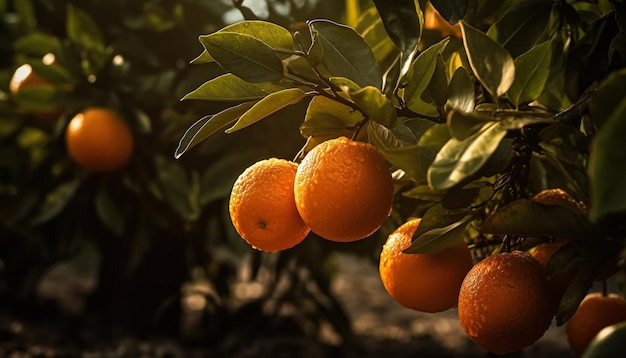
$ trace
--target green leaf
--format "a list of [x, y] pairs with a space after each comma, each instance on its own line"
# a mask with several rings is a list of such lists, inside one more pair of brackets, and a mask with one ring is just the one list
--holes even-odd
[[541, 94], [548, 79], [550, 71], [552, 48], [552, 41], [547, 41], [532, 48], [515, 59], [515, 79], [508, 91], [508, 98], [516, 107], [529, 103], [537, 99]]
[[487, 32], [488, 35], [500, 44], [514, 57], [516, 57], [527, 51], [541, 40], [546, 31], [553, 5], [553, 1], [549, 0], [530, 0], [513, 4], [496, 23], [491, 26]]
[[30, 224], [33, 225], [39, 225], [47, 222], [51, 220], [61, 213], [74, 197], [82, 181], [77, 178], [61, 184], [48, 193], [46, 195], [44, 199], [39, 206], [38, 211], [34, 218], [31, 219]]
[[414, 0], [400, 0], [391, 2], [384, 0], [373, 0], [376, 8], [381, 17], [383, 24], [388, 35], [395, 45], [401, 51], [400, 64], [400, 69], [398, 81], [409, 71], [410, 65], [417, 50], [421, 35], [423, 20], [423, 15], [420, 7], [416, 7]]
[[272, 22], [257, 20], [245, 20], [225, 27], [217, 32], [229, 32], [242, 34], [251, 36], [261, 41], [272, 48], [282, 50], [286, 52], [283, 56], [287, 56], [294, 50], [293, 43], [293, 37], [290, 31], [283, 27]]
[[42, 57], [48, 53], [53, 53], [59, 45], [58, 38], [42, 32], [33, 32], [16, 39], [13, 43], [13, 47], [16, 52]]
[[397, 121], [397, 116], [395, 108], [386, 96], [378, 89], [372, 86], [368, 86], [354, 92], [349, 92], [350, 97], [359, 108], [371, 119], [385, 126], [390, 127], [394, 125]]
[[599, 234], [598, 230], [587, 218], [585, 214], [576, 209], [570, 207], [540, 204], [528, 199], [518, 199], [500, 208], [485, 220], [479, 231], [484, 233], [500, 235], [541, 236], [574, 237], [588, 238]]
[[105, 47], [102, 33], [90, 14], [68, 3], [67, 8], [67, 15], [66, 24], [67, 38], [83, 47], [97, 49], [101, 50]]
[[369, 120], [367, 128], [369, 141], [382, 153], [388, 161], [396, 167], [403, 170], [409, 178], [419, 184], [426, 182], [426, 173], [428, 168], [434, 157], [435, 152], [430, 149], [420, 147], [417, 143], [419, 137], [431, 127], [434, 125], [432, 122], [421, 119], [416, 119], [411, 128], [405, 124], [401, 124], [391, 129], [385, 127]]
[[404, 99], [408, 108], [415, 112], [420, 113], [424, 102], [422, 98], [423, 93], [427, 90], [437, 66], [437, 59], [449, 42], [449, 37], [437, 43], [430, 46], [421, 53], [411, 65], [411, 75], [407, 82], [404, 94]]
[[596, 92], [591, 99], [589, 103], [589, 111], [595, 126], [599, 129], [601, 129], [611, 116], [613, 112], [623, 99], [626, 92], [626, 69], [621, 69], [610, 74], [599, 86]]
[[455, 24], [465, 17], [468, 7], [469, 0], [431, 0], [431, 3], [440, 14], [445, 19], [451, 24]]
[[466, 53], [471, 67], [476, 77], [492, 96], [496, 102], [500, 96], [507, 92], [514, 80], [515, 74], [515, 65], [512, 56], [494, 40], [479, 30], [461, 21], [461, 28], [463, 36], [463, 41]]
[[205, 48], [199, 55], [190, 61], [191, 64], [200, 64], [211, 63], [215, 62], [215, 61], [208, 52], [207, 52]]
[[398, 50], [389, 37], [382, 21], [375, 7], [370, 7], [361, 17], [355, 29], [366, 41], [372, 50], [378, 62], [381, 63], [392, 56], [397, 56]]
[[447, 66], [444, 61], [441, 54], [437, 56], [435, 70], [432, 77], [427, 89], [427, 95], [430, 99], [430, 102], [442, 110], [447, 101], [448, 87]]
[[454, 246], [460, 242], [458, 234], [463, 232], [470, 216], [468, 214], [467, 210], [449, 210], [444, 208], [439, 204], [437, 204], [427, 210], [413, 235], [413, 243], [402, 252], [412, 254], [424, 254], [437, 252], [447, 247]]
[[462, 182], [478, 172], [496, 150], [507, 132], [498, 122], [488, 122], [483, 125], [480, 130], [471, 136], [463, 140], [452, 138], [442, 147], [428, 171], [428, 181], [431, 186], [436, 189], [448, 189]]
[[195, 99], [213, 101], [248, 101], [260, 99], [270, 94], [284, 89], [285, 88], [268, 82], [260, 83], [252, 83], [245, 81], [230, 73], [228, 73], [212, 79], [206, 82], [193, 91], [184, 96], [181, 100]]
[[309, 95], [305, 92], [298, 88], [292, 88], [272, 93], [259, 101], [251, 108], [240, 117], [234, 125], [226, 130], [226, 133], [231, 133], [237, 131], [257, 122], [284, 108], [297, 103]]
[[451, 135], [458, 140], [464, 140], [477, 132], [487, 123], [493, 121], [493, 118], [480, 112], [465, 112], [453, 109], [448, 112], [447, 124]]
[[434, 150], [437, 152], [450, 140], [451, 136], [448, 126], [444, 123], [440, 123], [433, 126], [426, 131], [419, 140], [418, 145], [422, 147]]
[[332, 76], [345, 77], [356, 82], [360, 87], [372, 86], [381, 89], [382, 85], [382, 73], [371, 49], [365, 40], [353, 29], [328, 20], [314, 20], [309, 23], [310, 28], [313, 35], [313, 43], [320, 45], [323, 52], [322, 62]]
[[283, 78], [283, 64], [279, 56], [274, 52], [272, 48], [260, 40], [252, 36], [233, 32], [227, 32], [221, 31], [208, 35], [200, 36], [200, 41], [210, 55], [221, 67], [248, 82], [265, 82], [279, 80]]
[[463, 67], [459, 67], [453, 74], [448, 87], [448, 104], [453, 108], [465, 112], [473, 112], [475, 105], [475, 97], [473, 80], [467, 70]]
[[218, 131], [236, 120], [253, 106], [257, 102], [246, 102], [226, 109], [216, 114], [203, 117], [192, 125], [185, 133], [181, 139], [175, 153], [175, 158], [179, 158], [187, 151]]
[[315, 96], [309, 103], [305, 116], [305, 119], [300, 128], [301, 135], [305, 137], [331, 135], [342, 131], [347, 128], [351, 128], [355, 126], [364, 119], [363, 115], [359, 112], [348, 106], [323, 96]]
[[119, 236], [123, 234], [125, 225], [124, 217], [114, 200], [107, 194], [104, 188], [100, 188], [96, 195], [94, 203], [96, 213], [104, 225], [116, 235]]
[[622, 100], [612, 113], [606, 122], [593, 138], [589, 166], [589, 170], [591, 197], [590, 217], [595, 221], [599, 221], [613, 214], [620, 214], [626, 212], [626, 170], [626, 166], [622, 165], [626, 162], [626, 153], [623, 149], [626, 135], [626, 100]]

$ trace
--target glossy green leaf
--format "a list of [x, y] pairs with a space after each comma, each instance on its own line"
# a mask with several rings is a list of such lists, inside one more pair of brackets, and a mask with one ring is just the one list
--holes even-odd
[[285, 88], [268, 82], [264, 83], [252, 83], [245, 81], [230, 73], [228, 73], [214, 78], [206, 82], [191, 92], [185, 95], [182, 100], [196, 99], [200, 100], [217, 101], [248, 101], [260, 99], [270, 94]]
[[368, 86], [354, 92], [350, 92], [349, 95], [354, 102], [369, 118], [385, 126], [390, 127], [394, 125], [397, 121], [397, 116], [395, 108], [386, 96], [378, 89], [372, 86]]
[[216, 114], [203, 117], [192, 125], [184, 134], [179, 143], [175, 153], [175, 158], [179, 158], [187, 151], [203, 141], [218, 131], [236, 120], [253, 106], [256, 102], [246, 102], [226, 109]]
[[481, 31], [461, 21], [461, 29], [463, 36], [463, 41], [466, 53], [473, 72], [476, 77], [492, 96], [496, 102], [500, 96], [507, 92], [514, 80], [515, 76], [515, 65], [513, 59], [509, 53], [490, 37]]
[[[267, 21], [255, 20], [244, 20], [220, 29], [218, 32], [232, 32], [251, 36], [261, 41], [273, 49], [280, 50], [284, 52], [281, 57], [285, 57], [294, 51], [293, 44], [293, 37], [289, 31], [281, 26]], [[203, 52], [191, 61], [192, 64], [210, 63], [215, 61], [205, 48]]]
[[225, 27], [217, 32], [232, 32], [251, 36], [261, 41], [273, 49], [279, 49], [288, 52], [293, 52], [293, 37], [290, 31], [281, 26], [271, 22], [259, 20], [245, 20]]
[[364, 119], [363, 115], [359, 112], [348, 106], [323, 96], [315, 96], [309, 103], [305, 116], [305, 119], [300, 128], [301, 134], [305, 137], [330, 135], [355, 126]]
[[550, 205], [543, 205], [532, 201], [528, 199], [518, 199], [500, 208], [492, 215], [485, 220], [480, 230], [483, 233], [503, 235], [538, 236], [574, 237], [589, 238], [598, 233], [596, 228], [587, 218], [584, 213], [570, 207]]
[[355, 92], [361, 90], [361, 87], [353, 81], [347, 78], [341, 77], [331, 77], [330, 79], [329, 77], [329, 82], [333, 85], [338, 88], [345, 93], [349, 95], [350, 92]]
[[449, 210], [444, 208], [440, 205], [435, 205], [426, 211], [413, 235], [413, 240], [411, 245], [402, 252], [412, 254], [430, 254], [435, 253], [447, 247], [453, 246], [459, 243], [462, 239], [462, 235], [470, 217], [466, 210]]
[[66, 30], [68, 39], [86, 48], [102, 49], [105, 47], [103, 36], [98, 26], [89, 13], [76, 7], [71, 4], [67, 4], [67, 9]]
[[369, 141], [376, 146], [390, 163], [396, 167], [403, 170], [410, 179], [419, 184], [425, 183], [427, 170], [434, 157], [435, 152], [427, 148], [420, 147], [417, 143], [419, 137], [429, 128], [435, 124], [426, 120], [414, 120], [416, 121], [411, 128], [405, 124], [401, 124], [391, 129], [385, 127], [369, 120], [367, 128]]
[[467, 70], [463, 67], [459, 67], [454, 73], [451, 78], [448, 87], [448, 95], [447, 93], [449, 107], [465, 112], [473, 112], [475, 105], [475, 97], [473, 80]]
[[205, 48], [199, 55], [190, 61], [191, 64], [202, 64], [215, 62], [214, 60], [208, 52], [207, 52]]
[[514, 57], [526, 52], [540, 41], [544, 36], [549, 21], [553, 6], [553, 1], [549, 0], [531, 0], [529, 1], [521, 1], [512, 5], [495, 24], [490, 27], [487, 33], [490, 37], [494, 39], [500, 44]]
[[591, 99], [589, 103], [589, 111], [595, 126], [599, 129], [601, 129], [611, 116], [614, 110], [624, 98], [624, 93], [626, 93], [626, 69], [622, 69], [611, 73], [599, 86], [596, 92]]
[[233, 32], [225, 32], [221, 31], [208, 35], [200, 36], [200, 41], [211, 56], [221, 67], [246, 81], [256, 83], [261, 82], [274, 81], [283, 78], [283, 64], [279, 56], [274, 52], [272, 48], [260, 40], [252, 36]]
[[417, 47], [420, 40], [423, 21], [423, 15], [420, 7], [415, 5], [415, 0], [400, 0], [391, 2], [384, 0], [374, 0], [374, 3], [380, 15], [385, 28], [388, 35], [395, 45], [401, 51], [399, 79], [401, 79], [409, 70], [410, 65], [417, 50]]
[[384, 26], [383, 22], [378, 13], [375, 7], [371, 7], [363, 13], [355, 29], [365, 40], [372, 50], [378, 62], [381, 63], [391, 56], [396, 55], [399, 51], [389, 37]]
[[328, 20], [314, 20], [309, 23], [313, 37], [313, 41], [319, 45], [323, 53], [322, 62], [332, 76], [345, 77], [353, 81], [362, 87], [369, 86], [373, 86], [380, 89], [382, 86], [382, 73], [371, 49], [365, 40], [353, 29]]
[[591, 155], [589, 161], [589, 169], [591, 200], [590, 217], [595, 221], [599, 221], [613, 214], [622, 214], [626, 212], [626, 167], [621, 164], [626, 163], [626, 153], [623, 149], [626, 135], [626, 100], [622, 100], [595, 136], [592, 142]]
[[423, 112], [419, 109], [424, 105], [424, 101], [422, 97], [423, 93], [427, 90], [437, 66], [437, 59], [449, 42], [448, 37], [437, 43], [432, 45], [420, 53], [411, 66], [411, 75], [408, 79], [404, 93], [404, 100], [408, 108], [417, 113]]
[[450, 110], [448, 114], [447, 123], [451, 135], [458, 140], [464, 140], [477, 132], [488, 122], [492, 122], [493, 118], [480, 112], [465, 112], [458, 110]]
[[437, 107], [443, 110], [444, 107], [447, 101], [448, 87], [447, 66], [444, 61], [442, 56], [438, 55], [436, 59], [436, 63], [435, 70], [432, 77], [427, 89], [427, 93], [431, 103]]
[[433, 126], [426, 131], [419, 140], [418, 145], [422, 147], [431, 149], [437, 151], [437, 152], [450, 140], [451, 136], [449, 129], [446, 123], [441, 123]]
[[521, 105], [529, 103], [537, 99], [541, 94], [548, 79], [550, 71], [552, 48], [552, 42], [548, 41], [538, 45], [529, 50], [515, 59], [515, 79], [507, 92], [509, 100], [517, 107]]
[[479, 131], [463, 140], [452, 138], [442, 147], [428, 171], [428, 181], [431, 186], [436, 189], [448, 189], [462, 182], [478, 172], [496, 150], [507, 132], [498, 122], [488, 122], [483, 125]]
[[260, 100], [251, 108], [242, 115], [233, 126], [227, 129], [225, 133], [231, 133], [244, 128], [261, 120], [282, 109], [299, 102], [309, 95], [305, 92], [298, 88], [291, 88], [272, 93]]
[[402, 192], [402, 196], [419, 200], [425, 201], [440, 202], [445, 192], [432, 189], [426, 183], [421, 185], [417, 185], [406, 191]]
[[451, 24], [455, 24], [464, 18], [468, 8], [469, 0], [431, 0], [431, 3], [440, 14], [445, 19]]

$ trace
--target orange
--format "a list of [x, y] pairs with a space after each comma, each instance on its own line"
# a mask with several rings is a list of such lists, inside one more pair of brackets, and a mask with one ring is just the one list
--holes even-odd
[[257, 162], [248, 168], [237, 178], [232, 189], [229, 204], [230, 217], [236, 230], [245, 241], [259, 250], [272, 252], [285, 250], [294, 246], [304, 240], [310, 230], [304, 223], [297, 210], [294, 198], [293, 186], [297, 168], [297, 164], [283, 159], [272, 158]]
[[[562, 297], [576, 274], [577, 270], [571, 268], [570, 270], [563, 272], [549, 280], [552, 292], [551, 297], [554, 307], [555, 313], [558, 308]], [[556, 240], [542, 243], [538, 245], [530, 251], [531, 255], [546, 269], [550, 259], [555, 252], [563, 246], [572, 240], [565, 238], [561, 238]]]
[[70, 121], [65, 133], [66, 144], [69, 155], [75, 162], [87, 169], [96, 172], [112, 172], [122, 168], [130, 159], [133, 152], [134, 142], [132, 132], [122, 117], [112, 110], [107, 108], [91, 107], [75, 115]]
[[552, 321], [553, 311], [550, 301], [550, 290], [544, 268], [528, 253], [520, 251], [493, 254], [474, 265], [465, 278], [460, 289], [458, 305], [458, 312], [461, 326], [471, 339], [487, 351], [497, 354], [503, 354], [519, 351], [532, 344], [542, 337]]
[[441, 16], [440, 14], [429, 1], [426, 5], [424, 12], [424, 28], [439, 31], [442, 37], [453, 36], [458, 38], [462, 38], [462, 34], [458, 23], [453, 25], [449, 23], [446, 19]]
[[409, 254], [402, 252], [411, 245], [413, 235], [422, 219], [413, 219], [398, 227], [388, 238], [380, 254], [379, 273], [386, 290], [396, 301], [406, 308], [424, 312], [440, 312], [456, 306], [461, 283], [473, 264], [472, 256], [466, 243], [462, 242], [455, 246], [447, 248], [433, 254]]
[[297, 208], [304, 221], [314, 233], [328, 240], [340, 242], [348, 242], [362, 239], [377, 231], [391, 212], [394, 190], [394, 184], [384, 156], [371, 144], [340, 137], [320, 143], [308, 152], [298, 167], [295, 180], [294, 189]]
[[[54, 87], [54, 84], [45, 78], [33, 71], [32, 65], [27, 64], [23, 64], [16, 69], [11, 78], [9, 84], [9, 92], [14, 96], [19, 95], [19, 93], [25, 90], [39, 88], [49, 88]], [[31, 110], [26, 113], [37, 119], [47, 122], [52, 122], [59, 118], [62, 111], [59, 109], [51, 109], [47, 110]]]
[[603, 295], [600, 293], [589, 293], [582, 301], [573, 316], [567, 321], [566, 328], [567, 339], [571, 349], [575, 354], [580, 355], [584, 352], [597, 333], [606, 327], [626, 320], [626, 300], [622, 297], [615, 294]]

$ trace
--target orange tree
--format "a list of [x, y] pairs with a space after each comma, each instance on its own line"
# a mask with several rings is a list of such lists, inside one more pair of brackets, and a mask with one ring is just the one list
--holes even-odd
[[[195, 328], [205, 329], [212, 342], [235, 342], [248, 331], [228, 328], [233, 316], [252, 314], [250, 335], [258, 333], [254, 328], [266, 321], [263, 303], [272, 293], [271, 288], [254, 297], [239, 311], [231, 308], [231, 284], [237, 273], [239, 256], [248, 253], [225, 218], [231, 185], [251, 160], [295, 151], [301, 144], [296, 122], [291, 128], [295, 135], [288, 135], [268, 124], [263, 132], [249, 131], [239, 137], [216, 137], [179, 161], [172, 155], [182, 134], [201, 114], [225, 108], [222, 103], [180, 102], [180, 97], [220, 71], [215, 68], [192, 66], [188, 63], [203, 47], [195, 40], [198, 33], [212, 32], [250, 12], [226, 2], [182, 0], [158, 1], [126, 1], [0, 0], [0, 273], [0, 309], [34, 319], [55, 311], [37, 295], [39, 285], [56, 263], [65, 263], [93, 280], [93, 288], [83, 293], [86, 298], [85, 309], [71, 307], [75, 319], [88, 318], [83, 322], [98, 322], [104, 333], [180, 333], [180, 310], [186, 293], [200, 294], [207, 304], [202, 314], [211, 315], [210, 322]], [[316, 14], [340, 14], [336, 5], [313, 6], [307, 1], [285, 15], [270, 5], [266, 19], [285, 24]], [[94, 106], [104, 108], [116, 118], [108, 136], [104, 131], [111, 116], [103, 116], [84, 140], [85, 123], [67, 132], [73, 117]], [[108, 151], [90, 145], [114, 145], [113, 155], [121, 155], [125, 165], [96, 169], [74, 159]], [[39, 79], [12, 91], [15, 70], [27, 63]], [[257, 252], [252, 260], [253, 271], [264, 265], [271, 274], [291, 262], [288, 256], [278, 262], [263, 260]], [[314, 301], [314, 293], [300, 285], [279, 299]], [[313, 279], [327, 292], [328, 273], [318, 268]], [[299, 282], [296, 265], [288, 278], [294, 287]], [[55, 114], [42, 120], [36, 113]], [[127, 138], [126, 126], [132, 133], [132, 142]], [[241, 148], [238, 152], [224, 151], [228, 148]], [[324, 310], [337, 310], [330, 304]], [[127, 148], [132, 152], [126, 161]]]
[[[479, 260], [495, 253], [527, 249], [554, 238], [570, 238], [570, 242], [552, 256], [547, 264], [548, 278], [578, 267], [559, 304], [555, 319], [560, 326], [570, 318], [591, 287], [595, 275], [607, 263], [620, 256], [624, 248], [626, 201], [624, 154], [620, 141], [626, 133], [626, 105], [624, 101], [626, 15], [623, 1], [534, 0], [522, 1], [459, 0], [431, 1], [444, 20], [459, 27], [462, 36], [441, 37], [448, 29], [424, 28], [424, 1], [374, 1], [355, 22], [344, 24], [321, 18], [290, 28], [252, 18], [198, 37], [204, 49], [192, 62], [224, 71], [185, 95], [183, 99], [232, 103], [221, 111], [210, 113], [193, 124], [181, 139], [176, 156], [194, 152], [190, 149], [220, 132], [233, 133], [258, 123], [296, 104], [307, 108], [295, 116], [305, 143], [293, 157], [297, 163], [320, 142], [342, 136], [371, 143], [387, 158], [397, 187], [389, 226], [396, 227], [411, 217], [421, 217], [421, 223], [405, 253], [432, 253], [466, 240]], [[541, 193], [547, 189], [562, 189], [577, 205]]]

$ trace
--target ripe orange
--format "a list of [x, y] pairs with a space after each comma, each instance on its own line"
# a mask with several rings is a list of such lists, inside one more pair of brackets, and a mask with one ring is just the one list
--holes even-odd
[[297, 168], [297, 164], [283, 159], [272, 158], [257, 162], [248, 168], [237, 178], [232, 189], [229, 204], [229, 210], [231, 219], [235, 228], [244, 240], [259, 250], [272, 252], [285, 250], [298, 244], [306, 237], [310, 230], [305, 224], [299, 214], [295, 204], [293, 186]]
[[134, 142], [132, 132], [122, 117], [112, 110], [107, 108], [91, 107], [75, 115], [70, 121], [65, 134], [67, 149], [70, 157], [80, 165], [89, 170], [97, 172], [111, 172], [122, 168], [130, 159], [133, 152]]
[[553, 315], [553, 310], [550, 304], [550, 290], [544, 269], [530, 254], [520, 251], [494, 254], [475, 264], [464, 279], [459, 294], [458, 311], [461, 326], [472, 340], [489, 352], [502, 354], [519, 351], [535, 342], [545, 333], [551, 322]]
[[350, 140], [344, 137], [328, 140], [316, 146], [307, 154], [298, 167], [295, 180], [294, 189], [297, 208], [304, 221], [316, 234], [331, 241], [348, 242], [362, 239], [377, 231], [391, 212], [394, 190], [394, 184], [384, 156], [371, 144]]
[[603, 328], [619, 322], [626, 321], [626, 300], [620, 296], [615, 294], [603, 295], [600, 293], [590, 293], [583, 299], [575, 313], [567, 322], [566, 327], [567, 338], [571, 349], [575, 354], [580, 355], [585, 351], [589, 344], [593, 339]]
[[[22, 91], [35, 88], [50, 88], [54, 87], [54, 84], [45, 78], [35, 72], [30, 64], [23, 64], [16, 69], [11, 78], [9, 84], [9, 92], [14, 96], [19, 95]], [[62, 111], [57, 108], [52, 109], [30, 110], [26, 113], [37, 119], [47, 122], [52, 122], [59, 118]]]
[[424, 28], [439, 31], [442, 37], [453, 36], [458, 38], [462, 38], [462, 34], [458, 23], [453, 25], [443, 18], [430, 2], [427, 2], [424, 12]]
[[[557, 310], [562, 297], [576, 274], [577, 270], [571, 268], [570, 270], [563, 272], [549, 280], [551, 288], [551, 299], [554, 305], [555, 312]], [[538, 245], [530, 251], [531, 255], [546, 269], [549, 260], [556, 251], [564, 245], [572, 240], [565, 238], [561, 238], [556, 240], [542, 243]]]
[[456, 306], [461, 284], [465, 276], [474, 263], [466, 242], [462, 242], [456, 246], [447, 248], [434, 254], [408, 254], [401, 252], [411, 244], [413, 235], [422, 219], [413, 219], [398, 227], [388, 238], [380, 254], [379, 271], [381, 279], [386, 290], [396, 301], [406, 308], [424, 312], [440, 312]]

